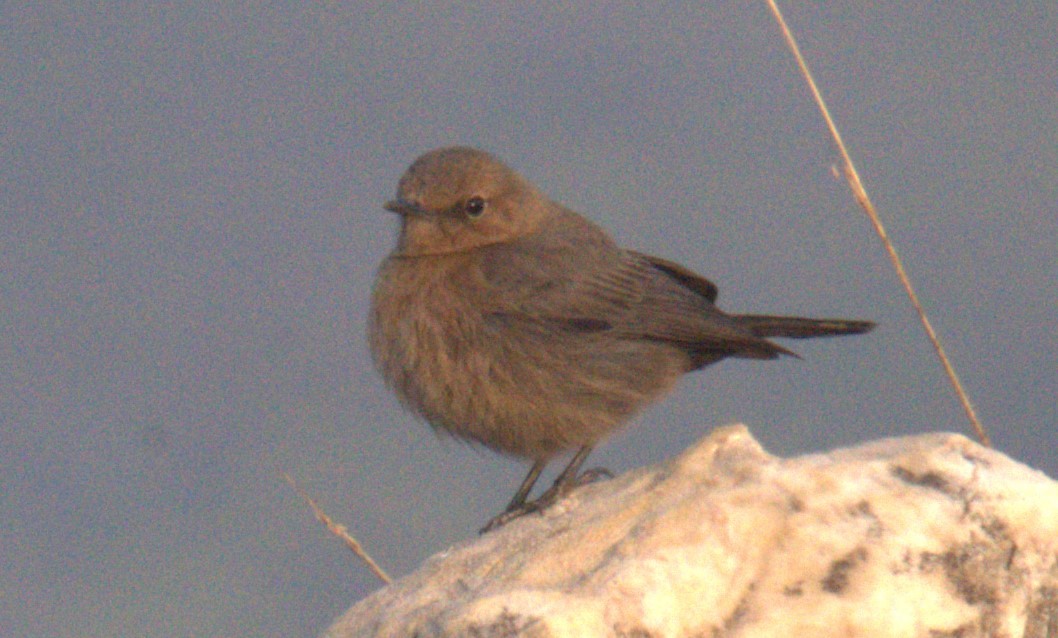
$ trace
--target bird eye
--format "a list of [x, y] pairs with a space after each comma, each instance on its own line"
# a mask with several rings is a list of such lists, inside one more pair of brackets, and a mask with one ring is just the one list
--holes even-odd
[[475, 196], [468, 199], [464, 205], [464, 211], [468, 217], [473, 218], [480, 217], [484, 212], [486, 207], [486, 203], [484, 199], [478, 196]]

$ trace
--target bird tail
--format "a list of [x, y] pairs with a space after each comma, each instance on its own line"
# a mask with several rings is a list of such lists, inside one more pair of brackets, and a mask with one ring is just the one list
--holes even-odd
[[756, 315], [740, 315], [736, 317], [740, 325], [748, 330], [755, 336], [763, 338], [771, 337], [794, 338], [809, 338], [863, 333], [871, 330], [875, 324], [869, 321], [834, 319], [814, 319], [795, 317]]

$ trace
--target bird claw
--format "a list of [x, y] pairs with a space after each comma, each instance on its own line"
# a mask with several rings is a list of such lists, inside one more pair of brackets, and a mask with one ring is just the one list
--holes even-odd
[[512, 520], [542, 509], [539, 505], [539, 501], [528, 501], [512, 509], [509, 509], [489, 520], [484, 527], [479, 530], [479, 534], [484, 534], [499, 528], [505, 525]]
[[605, 479], [612, 479], [614, 476], [612, 472], [605, 468], [601, 467], [597, 467], [586, 470], [579, 475], [572, 481], [573, 487], [577, 487], [590, 484]]

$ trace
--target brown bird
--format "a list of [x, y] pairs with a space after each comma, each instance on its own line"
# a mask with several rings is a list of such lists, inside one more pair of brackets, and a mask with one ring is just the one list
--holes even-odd
[[[586, 478], [577, 474], [593, 446], [645, 405], [666, 393], [681, 375], [728, 357], [768, 359], [795, 354], [765, 337], [804, 338], [867, 332], [874, 324], [865, 321], [726, 314], [716, 307], [717, 286], [676, 263], [618, 247], [601, 228], [551, 199], [492, 155], [471, 148], [455, 147], [431, 151], [416, 159], [400, 180], [396, 197], [384, 207], [402, 217], [397, 247], [380, 267], [372, 299], [370, 341], [375, 364], [403, 403], [440, 430], [505, 453], [534, 460], [534, 464], [504, 513], [492, 520], [486, 530], [526, 512], [540, 510]], [[526, 500], [541, 471], [552, 458], [568, 449], [578, 450], [552, 487], [534, 502]]]

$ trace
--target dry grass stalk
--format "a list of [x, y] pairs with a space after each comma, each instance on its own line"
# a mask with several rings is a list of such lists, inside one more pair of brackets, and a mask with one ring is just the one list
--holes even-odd
[[345, 526], [334, 522], [319, 506], [314, 500], [304, 489], [300, 487], [289, 473], [283, 471], [283, 475], [288, 482], [308, 504], [312, 509], [317, 519], [326, 526], [329, 531], [336, 536], [358, 557], [362, 560], [375, 575], [387, 585], [392, 583], [392, 579], [373, 559], [363, 548], [359, 542], [349, 534]]
[[774, 0], [767, 0], [773, 14], [779, 24], [788, 45], [794, 55], [843, 159], [845, 177], [859, 205], [863, 208], [880, 238], [892, 264], [916, 312], [933, 347], [978, 438], [983, 445], [991, 447], [991, 441], [977, 415], [961, 382], [923, 308], [898, 255], [865, 189], [833, 119], [794, 38]]

